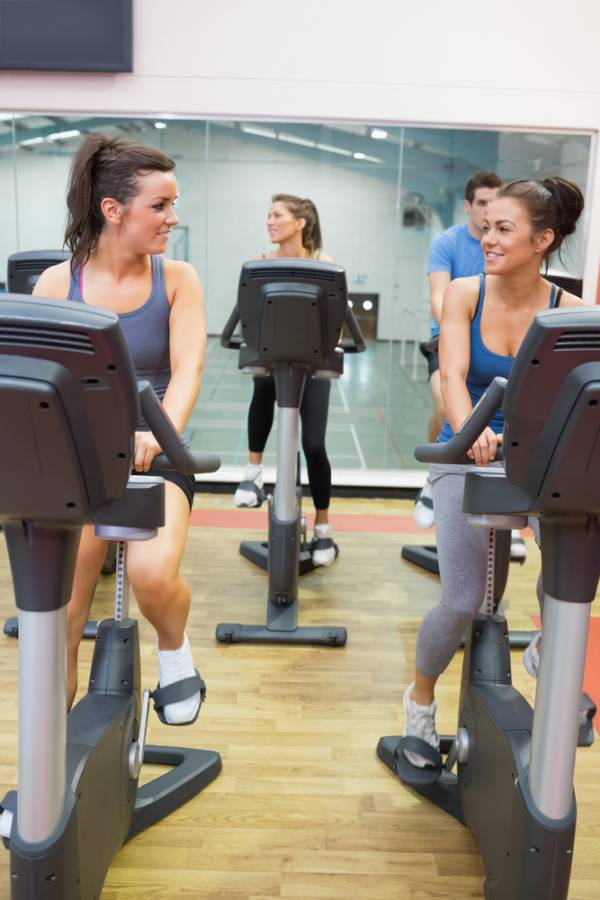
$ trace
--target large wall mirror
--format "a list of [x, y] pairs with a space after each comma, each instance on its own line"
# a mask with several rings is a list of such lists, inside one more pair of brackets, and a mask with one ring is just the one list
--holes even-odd
[[[241, 261], [271, 249], [265, 222], [272, 193], [284, 192], [312, 198], [320, 213], [325, 252], [346, 268], [354, 309], [369, 339], [367, 353], [347, 358], [345, 375], [332, 388], [327, 444], [334, 470], [357, 484], [385, 480], [394, 473], [418, 468], [411, 455], [415, 444], [424, 440], [431, 407], [425, 360], [418, 351], [418, 342], [428, 339], [430, 322], [426, 273], [428, 245], [440, 230], [464, 220], [463, 193], [465, 183], [477, 170], [495, 171], [504, 179], [561, 175], [576, 181], [586, 194], [591, 137], [586, 134], [508, 132], [394, 127], [335, 123], [309, 124], [79, 116], [2, 114], [0, 118], [0, 180], [4, 212], [0, 229], [0, 281], [4, 281], [6, 257], [17, 250], [61, 248], [65, 216], [65, 185], [72, 156], [85, 133], [96, 130], [157, 145], [176, 160], [180, 195], [178, 210], [181, 224], [171, 240], [169, 254], [190, 261], [200, 272], [205, 288], [210, 336], [202, 393], [192, 421], [194, 447], [219, 451], [226, 465], [242, 465], [246, 457], [246, 415], [252, 384], [237, 372], [236, 354], [220, 349], [218, 335], [233, 306]], [[581, 278], [583, 268], [582, 225], [555, 266]], [[266, 465], [274, 462], [275, 441], [272, 435], [266, 454]]]

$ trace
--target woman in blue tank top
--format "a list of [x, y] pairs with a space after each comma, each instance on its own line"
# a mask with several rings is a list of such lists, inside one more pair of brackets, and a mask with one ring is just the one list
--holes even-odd
[[[542, 181], [516, 181], [503, 186], [490, 206], [482, 240], [486, 274], [452, 281], [444, 299], [440, 349], [441, 379], [447, 420], [437, 440], [446, 441], [458, 429], [495, 376], [508, 377], [517, 351], [536, 313], [553, 306], [582, 306], [580, 298], [560, 292], [539, 273], [551, 253], [558, 251], [565, 237], [573, 232], [583, 206], [583, 197], [577, 186], [558, 177]], [[415, 681], [404, 691], [404, 734], [423, 739], [424, 754], [404, 751], [410, 763], [420, 767], [431, 764], [425, 744], [438, 749], [439, 741], [435, 726], [435, 684], [460, 645], [462, 636], [480, 607], [484, 595], [487, 557], [487, 530], [470, 526], [461, 509], [466, 466], [435, 465], [430, 469], [442, 590], [440, 602], [423, 618], [417, 641]], [[499, 410], [472, 446], [468, 454], [476, 465], [485, 466], [493, 462], [502, 439], [503, 417]], [[530, 659], [536, 651], [534, 646], [528, 651]], [[535, 673], [535, 663], [528, 668]]]
[[[73, 258], [43, 272], [35, 288], [36, 295], [85, 303], [109, 309], [118, 314], [139, 377], [151, 381], [176, 429], [183, 432], [197, 399], [204, 360], [206, 336], [202, 289], [196, 272], [189, 264], [164, 259], [170, 232], [179, 221], [173, 207], [178, 194], [173, 161], [162, 152], [143, 145], [92, 134], [85, 139], [74, 157], [67, 199], [69, 215], [65, 239]], [[177, 472], [167, 474], [165, 524], [152, 541], [130, 543], [128, 551], [128, 575], [141, 611], [158, 632], [159, 688], [183, 682], [173, 703], [173, 686], [168, 704], [161, 703], [160, 691], [154, 696], [159, 717], [168, 724], [184, 724], [195, 720], [201, 705], [203, 685], [195, 669], [185, 628], [190, 608], [191, 590], [178, 571], [185, 547], [194, 486], [194, 479]], [[93, 527], [85, 526], [82, 533], [68, 615], [68, 681], [69, 703], [73, 702], [77, 684], [77, 654], [93, 594], [107, 546], [95, 537]], [[147, 473], [161, 448], [142, 421], [135, 434], [134, 472]]]

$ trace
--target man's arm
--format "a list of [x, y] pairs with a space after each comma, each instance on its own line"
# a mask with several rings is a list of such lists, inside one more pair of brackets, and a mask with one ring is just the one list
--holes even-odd
[[428, 273], [429, 297], [432, 315], [437, 324], [441, 324], [443, 301], [446, 290], [451, 281], [449, 272], [443, 271], [437, 271]]
[[445, 293], [451, 280], [453, 249], [452, 243], [447, 232], [445, 231], [437, 235], [431, 243], [428, 258], [428, 274], [429, 294], [432, 316], [437, 324], [441, 325], [443, 300]]

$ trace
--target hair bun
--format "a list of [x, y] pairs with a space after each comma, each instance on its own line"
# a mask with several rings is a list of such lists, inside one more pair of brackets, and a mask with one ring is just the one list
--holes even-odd
[[557, 176], [544, 179], [542, 183], [552, 196], [556, 206], [557, 214], [557, 223], [563, 238], [575, 232], [576, 224], [584, 208], [584, 197], [578, 186], [569, 180]]

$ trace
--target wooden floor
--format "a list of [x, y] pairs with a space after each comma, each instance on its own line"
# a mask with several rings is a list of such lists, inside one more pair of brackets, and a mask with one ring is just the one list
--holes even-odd
[[[189, 633], [208, 691], [207, 702], [196, 724], [186, 729], [167, 728], [151, 716], [149, 741], [215, 748], [223, 755], [223, 773], [205, 792], [167, 820], [137, 837], [116, 856], [105, 883], [102, 900], [151, 900], [283, 898], [354, 900], [435, 900], [481, 898], [483, 873], [475, 843], [467, 830], [402, 787], [375, 756], [379, 735], [400, 733], [401, 696], [413, 668], [415, 637], [419, 619], [438, 594], [438, 582], [400, 560], [400, 548], [408, 535], [338, 530], [341, 555], [334, 567], [302, 577], [301, 623], [347, 625], [350, 637], [345, 649], [217, 645], [213, 632], [218, 621], [264, 622], [266, 575], [237, 555], [240, 537], [261, 537], [261, 532], [242, 533], [238, 528], [191, 527], [184, 573], [193, 585], [194, 600]], [[600, 741], [596, 747], [578, 751], [576, 779], [579, 816], [570, 900], [596, 900], [600, 895], [598, 844], [600, 833]], [[0, 636], [0, 786], [12, 788], [16, 777], [17, 642]], [[512, 567], [507, 593], [509, 618], [514, 628], [530, 628], [538, 554], [528, 540], [529, 557], [524, 567]], [[460, 669], [460, 653], [440, 684], [438, 724], [442, 732], [454, 731]], [[358, 516], [408, 516], [412, 507], [407, 502], [336, 500], [334, 510]], [[143, 684], [153, 688], [156, 681], [153, 632], [145, 622], [141, 625]], [[0, 548], [0, 617], [12, 614], [8, 565], [3, 542]], [[517, 655], [513, 660], [515, 685], [531, 700], [534, 686]], [[95, 616], [110, 615], [110, 579], [102, 580]], [[0, 848], [0, 900], [9, 897], [8, 854]], [[211, 510], [229, 508], [230, 498], [208, 495], [195, 503]], [[81, 682], [85, 677], [93, 645], [86, 641], [81, 658]], [[413, 538], [426, 542], [422, 532]]]

